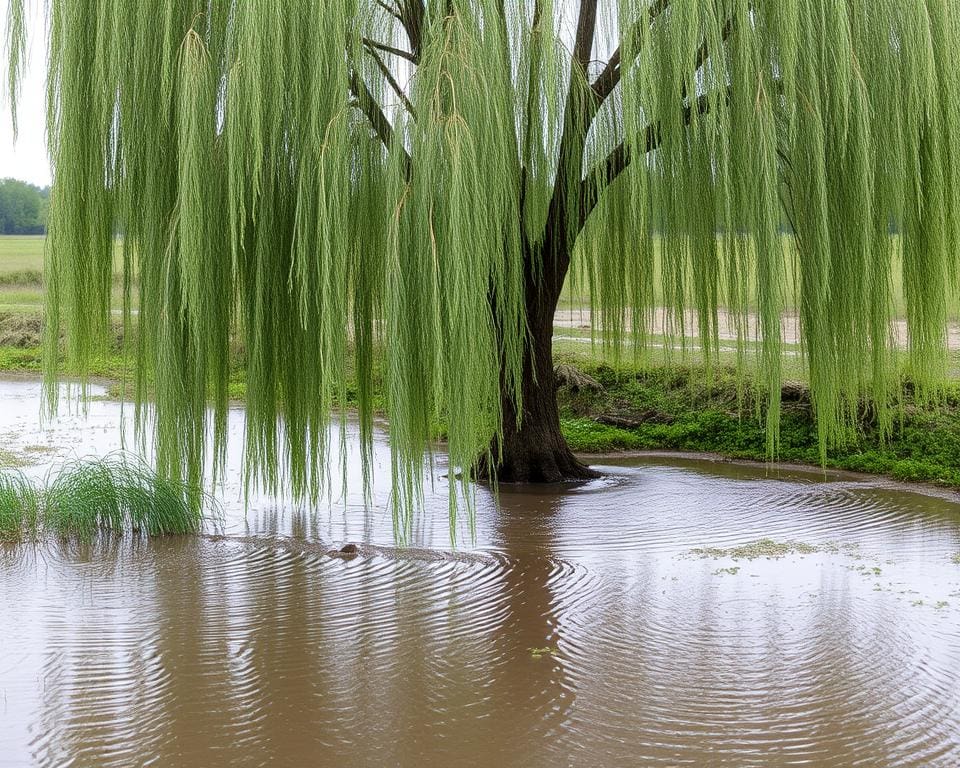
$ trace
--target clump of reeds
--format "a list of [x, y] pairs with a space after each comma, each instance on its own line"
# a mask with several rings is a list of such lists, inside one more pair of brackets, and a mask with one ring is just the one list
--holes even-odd
[[90, 538], [101, 533], [126, 533], [155, 536], [197, 533], [201, 528], [204, 516], [204, 495], [191, 487], [165, 478], [143, 463], [123, 456], [113, 456], [105, 458], [79, 461], [63, 466], [38, 486], [17, 470], [0, 471], [0, 541], [11, 541], [46, 534]]
[[36, 530], [38, 518], [38, 496], [35, 488], [22, 474], [14, 470], [5, 470], [0, 475], [0, 542], [18, 539]]

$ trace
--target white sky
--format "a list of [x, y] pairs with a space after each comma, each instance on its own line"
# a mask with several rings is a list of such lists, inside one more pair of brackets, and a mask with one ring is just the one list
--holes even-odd
[[[42, 187], [51, 183], [51, 174], [45, 139], [45, 61], [46, 35], [43, 11], [45, 3], [41, 0], [26, 0], [30, 19], [28, 27], [28, 65], [24, 76], [18, 110], [19, 136], [15, 145], [13, 141], [6, 82], [6, 22], [9, 4], [8, 0], [0, 0], [0, 85], [0, 178], [13, 177]], [[603, 23], [599, 32], [598, 49], [608, 57], [609, 40], [614, 32]], [[577, 3], [563, 2], [561, 6], [567, 26], [574, 25], [573, 8]], [[610, 6], [602, 18], [616, 19], [615, 4], [612, 0], [602, 0], [603, 7]]]
[[[1, 45], [4, 64], [0, 68], [2, 75], [0, 103], [0, 178], [12, 177], [41, 186], [50, 185], [51, 175], [45, 140], [45, 30], [41, 8], [44, 4], [38, 0], [27, 0], [31, 18], [28, 31], [28, 68], [24, 77], [18, 110], [19, 126], [18, 142], [14, 145], [13, 140], [6, 81], [6, 63], [7, 52], [5, 44]], [[5, 31], [9, 0], [0, 0], [0, 29], [4, 32], [0, 38], [6, 40]]]

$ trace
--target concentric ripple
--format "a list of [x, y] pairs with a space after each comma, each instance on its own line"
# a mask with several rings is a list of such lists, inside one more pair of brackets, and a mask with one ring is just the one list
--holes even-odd
[[[604, 481], [550, 492], [501, 490], [499, 504], [483, 489], [478, 499], [476, 542], [460, 531], [461, 549], [450, 548], [441, 461], [411, 548], [395, 550], [383, 477], [375, 484], [372, 508], [352, 488], [336, 490], [328, 508], [298, 511], [281, 499], [258, 498], [246, 514], [240, 505], [239, 464], [232, 445], [223, 524], [206, 536], [150, 541], [119, 539], [0, 546], [0, 766], [291, 766], [347, 764], [361, 766], [843, 766], [951, 768], [960, 764], [960, 507], [951, 498], [917, 494], [884, 481], [665, 458], [640, 458], [604, 468]], [[26, 413], [40, 406], [35, 385], [4, 383], [0, 392], [12, 404], [0, 417], [0, 431], [16, 446], [69, 438], [87, 451], [112, 450], [120, 407], [96, 402], [87, 421], [71, 416], [38, 433]], [[347, 541], [360, 544], [358, 556], [331, 555]], [[232, 413], [231, 430], [242, 435], [242, 412]], [[386, 467], [385, 446], [378, 441], [375, 463]]]

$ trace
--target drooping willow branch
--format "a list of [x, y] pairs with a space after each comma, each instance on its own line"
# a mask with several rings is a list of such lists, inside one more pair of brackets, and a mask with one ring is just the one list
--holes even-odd
[[[869, 398], [888, 430], [904, 365], [920, 391], [933, 396], [943, 378], [947, 303], [960, 260], [960, 10], [943, 0], [581, 0], [291, 0], [157, 0], [50, 0], [49, 129], [55, 175], [49, 240], [47, 368], [50, 397], [63, 367], [84, 374], [110, 337], [115, 232], [123, 232], [127, 316], [136, 303], [141, 329], [134, 346], [140, 425], [157, 424], [153, 437], [162, 469], [196, 474], [225, 441], [234, 350], [243, 349], [247, 412], [246, 449], [250, 480], [313, 498], [328, 476], [330, 413], [356, 397], [368, 457], [374, 405], [390, 415], [395, 499], [406, 512], [414, 509], [436, 424], [444, 423], [456, 497], [469, 496], [470, 466], [502, 432], [503, 398], [521, 393], [531, 313], [546, 317], [571, 268], [586, 292], [604, 344], [617, 352], [629, 338], [641, 346], [653, 318], [664, 318], [665, 345], [682, 345], [693, 315], [706, 361], [715, 362], [723, 312], [743, 375], [755, 375], [769, 395], [765, 410], [772, 453], [777, 444], [784, 315], [796, 314], [801, 331], [800, 364], [809, 380], [822, 448], [851, 437], [860, 403]], [[22, 58], [22, 0], [12, 0], [8, 81], [16, 90]], [[900, 350], [894, 331], [894, 282], [901, 282], [909, 348]]]

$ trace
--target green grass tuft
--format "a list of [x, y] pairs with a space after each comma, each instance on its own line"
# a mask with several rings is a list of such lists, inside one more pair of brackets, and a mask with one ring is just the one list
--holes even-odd
[[209, 499], [198, 489], [163, 478], [142, 462], [119, 455], [100, 459], [79, 461], [65, 466], [47, 478], [45, 484], [38, 488], [16, 470], [0, 471], [0, 541], [13, 541], [44, 534], [88, 539], [102, 533], [132, 534], [154, 536], [191, 534], [201, 531], [205, 506], [211, 506]]
[[7, 470], [0, 474], [0, 542], [17, 540], [36, 531], [38, 519], [39, 498], [36, 491], [26, 478], [18, 472]]

